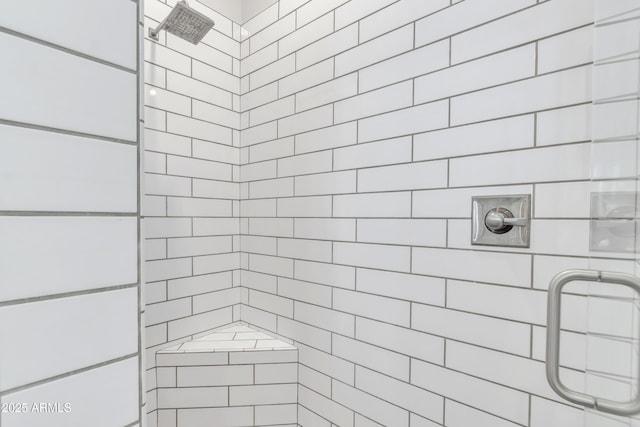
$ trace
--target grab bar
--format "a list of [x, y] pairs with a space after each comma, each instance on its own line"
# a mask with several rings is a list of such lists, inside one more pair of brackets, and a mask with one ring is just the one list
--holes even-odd
[[631, 288], [640, 296], [640, 278], [630, 274], [613, 272], [604, 272], [592, 270], [568, 270], [558, 274], [551, 280], [548, 293], [546, 365], [546, 375], [551, 388], [563, 398], [573, 403], [596, 409], [600, 411], [622, 416], [629, 416], [640, 412], [640, 382], [638, 382], [638, 389], [634, 399], [627, 402], [619, 402], [593, 396], [570, 389], [562, 383], [559, 377], [559, 353], [561, 305], [561, 299], [562, 289], [567, 283], [579, 280], [583, 281], [604, 282], [623, 285]]

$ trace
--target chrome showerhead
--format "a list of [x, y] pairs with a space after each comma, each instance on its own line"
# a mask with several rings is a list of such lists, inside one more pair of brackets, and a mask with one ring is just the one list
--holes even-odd
[[211, 19], [189, 7], [186, 1], [179, 1], [170, 13], [156, 29], [149, 29], [149, 35], [152, 39], [157, 40], [159, 31], [163, 29], [177, 36], [194, 44], [198, 44], [201, 40], [214, 25], [214, 23]]

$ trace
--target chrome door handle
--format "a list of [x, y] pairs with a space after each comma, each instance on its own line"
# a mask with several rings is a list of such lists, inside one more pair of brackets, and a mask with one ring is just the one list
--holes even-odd
[[585, 281], [604, 282], [623, 285], [629, 287], [640, 295], [640, 278], [630, 274], [613, 272], [604, 272], [592, 270], [568, 270], [558, 274], [551, 280], [548, 293], [547, 321], [546, 373], [549, 384], [555, 392], [568, 401], [615, 415], [629, 416], [640, 412], [640, 383], [639, 381], [635, 399], [625, 402], [614, 401], [593, 396], [570, 389], [563, 384], [559, 377], [559, 351], [561, 304], [561, 297], [562, 289], [567, 283], [578, 280]]

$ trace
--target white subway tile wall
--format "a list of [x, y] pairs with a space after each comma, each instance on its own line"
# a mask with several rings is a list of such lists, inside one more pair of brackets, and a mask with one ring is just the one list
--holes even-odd
[[[637, 41], [638, 13], [624, 13], [640, 5], [636, 0], [614, 10], [604, 0], [597, 6], [608, 21], [620, 20], [619, 33], [630, 35], [622, 47], [609, 24], [596, 28], [609, 43], [593, 39], [596, 1], [562, 0], [538, 1], [280, 0], [278, 13], [271, 9], [254, 19], [241, 65], [243, 78], [241, 147], [250, 147], [240, 169], [241, 181], [249, 186], [241, 195], [241, 217], [250, 217], [242, 229], [241, 252], [249, 252], [241, 270], [241, 285], [251, 289], [241, 311], [243, 320], [293, 340], [300, 350], [299, 426], [475, 426], [580, 427], [586, 416], [550, 391], [543, 374], [546, 297], [546, 287], [553, 274], [574, 266], [633, 270], [619, 254], [600, 252], [589, 260], [590, 191], [633, 191], [636, 170], [637, 76]], [[469, 245], [472, 195], [533, 194], [532, 247], [523, 251]], [[582, 387], [585, 368], [585, 298], [567, 296], [566, 326], [581, 333], [563, 332], [563, 364], [579, 369], [566, 375], [571, 386]], [[615, 347], [599, 340], [590, 366], [620, 375], [630, 373], [607, 359], [600, 349]], [[629, 334], [611, 322], [588, 326], [595, 333]], [[604, 117], [594, 131], [604, 141], [599, 151], [592, 148], [592, 112]], [[610, 62], [594, 71], [594, 50]], [[627, 179], [610, 185], [590, 182], [590, 178]], [[591, 108], [595, 96], [617, 102]], [[632, 312], [618, 307], [619, 317], [629, 324]], [[592, 311], [612, 309], [595, 302]], [[613, 65], [625, 53], [629, 63]]]
[[[239, 311], [234, 315], [233, 307], [239, 305], [241, 298], [238, 278], [232, 273], [240, 268], [240, 240], [236, 238], [240, 231], [239, 208], [237, 204], [241, 193], [238, 176], [240, 161], [240, 71], [238, 64], [240, 57], [240, 37], [237, 24], [201, 3], [193, 0], [189, 5], [214, 20], [215, 26], [198, 45], [193, 45], [161, 30], [158, 42], [150, 39], [145, 31], [144, 63], [145, 75], [144, 102], [146, 107], [145, 156], [143, 214], [146, 257], [145, 268], [146, 296], [146, 371], [155, 378], [155, 353], [159, 349], [188, 339], [238, 319]], [[175, 425], [176, 417], [190, 419], [194, 413], [165, 409], [167, 400], [177, 403], [170, 407], [190, 408], [203, 406], [198, 397], [213, 401], [218, 397], [216, 389], [202, 389], [211, 393], [198, 394], [196, 389], [188, 396], [182, 391], [175, 396], [157, 392], [155, 381], [147, 384], [148, 403], [146, 410], [148, 427]], [[145, 0], [145, 26], [153, 28], [168, 15], [173, 4], [155, 0]], [[255, 183], [252, 193], [270, 197], [279, 195], [265, 183]], [[267, 122], [273, 119], [268, 110], [262, 114], [256, 113], [254, 123]], [[164, 410], [156, 411], [158, 404]]]
[[[144, 323], [144, 291], [140, 286], [139, 229], [139, 147], [142, 119], [137, 99], [142, 80], [138, 55], [141, 2], [126, 0], [62, 0], [57, 2], [37, 1], [2, 4], [4, 10], [0, 19], [0, 43], [3, 56], [0, 77], [0, 272], [0, 426], [56, 425], [141, 426], [146, 408], [140, 346], [144, 339], [139, 326]], [[185, 108], [178, 99], [161, 96], [171, 109]], [[164, 116], [151, 116], [154, 128], [163, 127]], [[149, 157], [149, 167], [159, 170], [162, 166], [158, 158]], [[164, 76], [151, 69], [149, 78], [159, 82]], [[158, 248], [151, 248], [150, 256], [159, 256]], [[151, 292], [149, 298], [159, 298], [158, 292]]]

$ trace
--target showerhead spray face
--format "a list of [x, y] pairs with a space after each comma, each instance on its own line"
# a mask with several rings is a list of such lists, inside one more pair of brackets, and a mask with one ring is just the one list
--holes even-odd
[[186, 1], [179, 1], [164, 21], [155, 29], [149, 29], [149, 35], [153, 40], [158, 40], [158, 33], [162, 29], [194, 44], [198, 44], [201, 40], [214, 25], [214, 23], [211, 19], [189, 7]]

